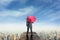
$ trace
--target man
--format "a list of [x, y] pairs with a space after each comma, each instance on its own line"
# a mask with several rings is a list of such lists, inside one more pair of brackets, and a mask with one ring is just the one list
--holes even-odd
[[33, 16], [28, 16], [26, 21], [27, 31], [27, 35], [26, 33], [27, 39], [28, 40], [29, 38], [28, 37], [29, 29], [30, 27], [31, 35], [31, 40], [32, 40], [32, 34], [33, 36], [32, 29], [32, 23], [37, 19]]
[[29, 29], [30, 27], [31, 34], [32, 36], [32, 22], [26, 22], [27, 30], [27, 34], [28, 36]]

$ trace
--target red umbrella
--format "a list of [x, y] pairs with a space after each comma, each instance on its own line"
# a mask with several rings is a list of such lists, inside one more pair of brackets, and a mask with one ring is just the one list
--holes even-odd
[[35, 16], [27, 16], [27, 22], [35, 22], [36, 20]]

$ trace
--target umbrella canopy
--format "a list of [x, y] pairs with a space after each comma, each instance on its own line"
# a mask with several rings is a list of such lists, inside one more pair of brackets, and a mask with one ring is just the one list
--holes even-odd
[[35, 22], [36, 20], [35, 16], [27, 16], [27, 22]]

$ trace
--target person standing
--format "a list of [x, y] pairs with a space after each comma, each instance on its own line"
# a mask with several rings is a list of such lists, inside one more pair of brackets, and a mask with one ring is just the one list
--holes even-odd
[[28, 35], [29, 31], [30, 28], [31, 34], [31, 40], [32, 40], [32, 34], [33, 36], [32, 27], [32, 23], [34, 23], [36, 19], [34, 16], [28, 16], [26, 20], [27, 32], [26, 34], [27, 40], [29, 39]]

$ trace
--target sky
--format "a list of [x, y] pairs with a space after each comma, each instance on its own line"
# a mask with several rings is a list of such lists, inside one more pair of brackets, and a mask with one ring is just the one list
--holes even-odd
[[60, 28], [60, 0], [0, 0], [0, 32], [22, 32], [26, 31], [26, 24], [25, 26], [26, 22], [26, 17], [29, 16], [35, 16], [36, 17], [36, 21], [37, 22], [33, 23], [33, 31], [39, 31], [43, 30], [47, 31], [52, 30], [59, 30]]

